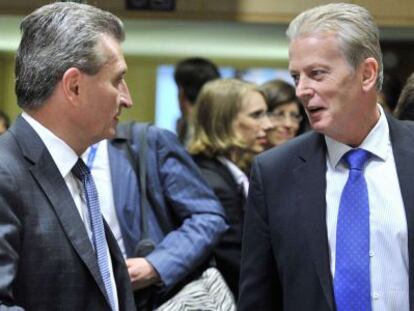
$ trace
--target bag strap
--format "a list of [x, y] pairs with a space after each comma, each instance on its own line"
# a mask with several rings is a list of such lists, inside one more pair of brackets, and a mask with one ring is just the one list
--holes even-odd
[[[147, 122], [143, 127], [139, 134], [139, 143], [140, 145], [138, 159], [139, 160], [138, 169], [136, 166], [136, 160], [134, 169], [137, 176], [139, 175], [140, 186], [141, 188], [140, 199], [141, 221], [141, 233], [142, 239], [147, 239], [149, 235], [148, 232], [148, 222], [147, 211], [146, 206], [149, 206], [147, 197], [146, 182], [146, 167], [147, 145], [147, 133], [149, 125]], [[135, 123], [131, 122], [130, 127], [130, 136], [133, 137], [133, 127]], [[130, 147], [130, 151], [132, 152], [132, 148]]]
[[[147, 206], [153, 210], [161, 229], [166, 236], [172, 229], [165, 218], [163, 211], [158, 205], [156, 199], [151, 197], [151, 191], [147, 189], [146, 178], [146, 165], [148, 145], [148, 131], [151, 124], [149, 123], [140, 123], [132, 121], [124, 125], [129, 128], [123, 133], [126, 140], [128, 155], [128, 159], [135, 172], [137, 179], [139, 178], [140, 188], [141, 188], [140, 195], [141, 226], [141, 234], [142, 238], [148, 238], [148, 223]], [[135, 141], [138, 143], [139, 150], [137, 154], [130, 144]]]

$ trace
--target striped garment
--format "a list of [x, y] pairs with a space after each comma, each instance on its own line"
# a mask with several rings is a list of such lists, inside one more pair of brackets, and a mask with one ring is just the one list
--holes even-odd
[[236, 309], [234, 298], [232, 294], [219, 271], [215, 267], [210, 267], [197, 279], [184, 286], [177, 294], [162, 305], [155, 311], [235, 311]]

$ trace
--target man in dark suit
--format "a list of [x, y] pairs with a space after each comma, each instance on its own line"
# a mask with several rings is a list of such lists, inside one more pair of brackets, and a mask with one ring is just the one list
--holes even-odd
[[22, 37], [16, 56], [16, 95], [23, 112], [6, 134], [0, 137], [0, 310], [131, 310], [135, 308], [127, 270], [116, 242], [107, 226], [103, 221], [96, 202], [90, 203], [95, 194], [90, 178], [82, 184], [71, 171], [76, 162], [82, 165], [78, 158], [90, 144], [114, 135], [118, 117], [122, 109], [132, 106], [128, 89], [123, 78], [126, 71], [126, 65], [120, 46], [124, 36], [122, 22], [112, 14], [87, 5], [67, 2], [45, 5], [24, 18], [21, 25]]
[[[287, 33], [290, 40], [289, 51], [289, 69], [296, 84], [296, 93], [301, 100], [314, 130], [257, 157], [253, 165], [244, 234], [239, 302], [239, 310], [339, 310], [414, 310], [414, 296], [409, 286], [414, 280], [414, 238], [412, 234], [414, 226], [414, 199], [411, 188], [414, 181], [414, 126], [409, 123], [402, 123], [387, 115], [376, 101], [382, 80], [382, 60], [379, 42], [379, 31], [368, 11], [358, 5], [340, 3], [321, 6], [303, 12], [290, 23]], [[355, 154], [362, 159], [357, 165], [353, 162]]]

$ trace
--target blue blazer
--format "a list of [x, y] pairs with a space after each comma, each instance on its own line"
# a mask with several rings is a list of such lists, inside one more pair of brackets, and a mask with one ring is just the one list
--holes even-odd
[[[60, 310], [64, 311], [81, 310], [101, 311], [110, 309], [103, 281], [99, 271], [98, 263], [83, 222], [64, 180], [45, 145], [35, 131], [22, 117], [18, 117], [13, 126], [0, 139], [0, 310]], [[128, 311], [135, 309], [130, 282], [123, 258], [116, 241], [105, 223], [105, 230], [112, 261], [119, 302], [119, 310]]]
[[[178, 141], [176, 135], [166, 130], [150, 126], [147, 134], [148, 142], [146, 166], [147, 174], [147, 189], [149, 194], [160, 208], [165, 220], [173, 230], [165, 236], [153, 211], [149, 212], [149, 235], [157, 244], [156, 249], [150, 254], [146, 258], [157, 270], [164, 284], [168, 288], [180, 281], [207, 259], [224, 231], [228, 228], [222, 207], [213, 192], [201, 176], [199, 170], [186, 151]], [[108, 145], [109, 159], [110, 163], [114, 198], [117, 214], [127, 251], [128, 257], [133, 256], [133, 251], [140, 238], [140, 212], [138, 195], [134, 201], [129, 199], [132, 192], [139, 193], [139, 181], [137, 189], [128, 189], [125, 173], [131, 166], [123, 148], [119, 148], [119, 144], [125, 143], [127, 138], [118, 134]], [[138, 136], [138, 128], [134, 127], [131, 144], [134, 151], [138, 154], [139, 147]]]
[[[258, 156], [253, 164], [243, 242], [239, 302], [238, 311], [255, 310], [302, 310], [335, 311], [332, 276], [330, 271], [329, 248], [326, 224], [326, 146], [323, 136], [312, 131]], [[388, 116], [391, 142], [402, 196], [405, 208], [408, 228], [409, 270], [409, 283], [414, 285], [414, 193], [412, 189], [414, 182], [414, 122], [402, 122]], [[410, 311], [414, 310], [414, 296], [410, 285]]]

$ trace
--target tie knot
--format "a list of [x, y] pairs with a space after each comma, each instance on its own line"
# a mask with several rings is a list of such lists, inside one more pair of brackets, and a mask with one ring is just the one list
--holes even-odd
[[75, 165], [74, 165], [72, 169], [72, 173], [81, 181], [85, 180], [88, 175], [90, 175], [90, 171], [89, 169], [81, 158], [79, 158]]
[[362, 170], [366, 160], [370, 157], [371, 153], [363, 149], [357, 148], [358, 149], [353, 149], [347, 152], [343, 157], [344, 161], [348, 164], [349, 168], [352, 169]]

